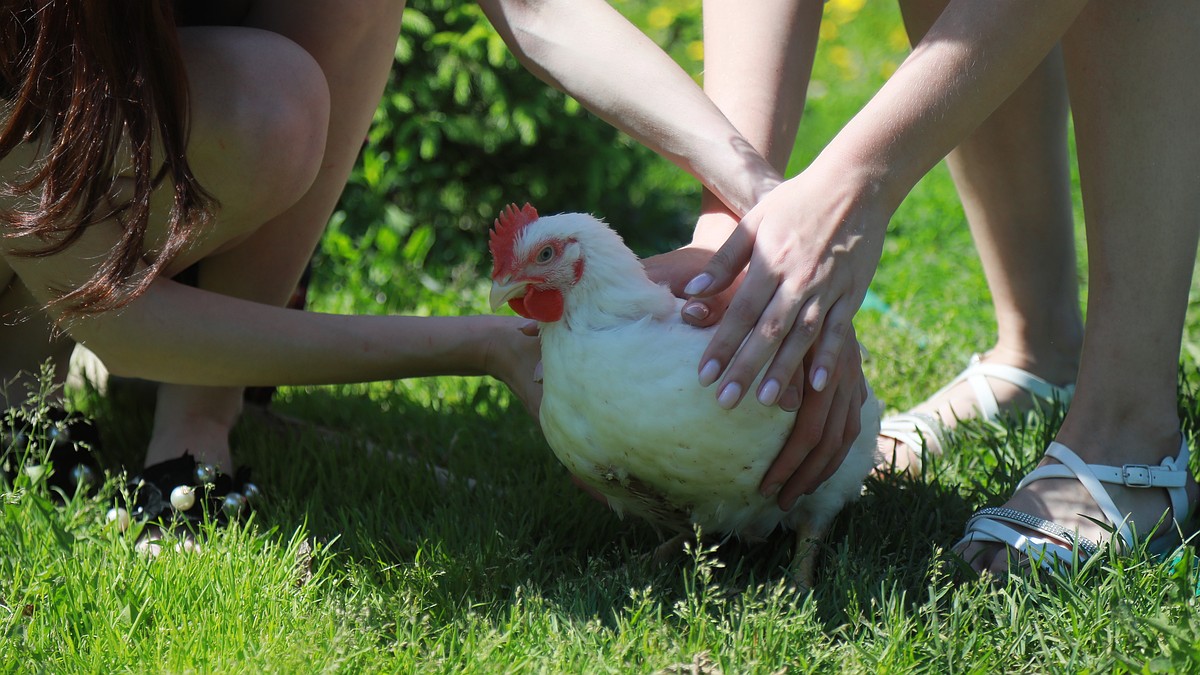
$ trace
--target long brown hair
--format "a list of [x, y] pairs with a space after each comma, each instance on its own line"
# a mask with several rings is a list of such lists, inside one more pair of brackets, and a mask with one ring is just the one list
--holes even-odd
[[[59, 289], [57, 301], [65, 315], [94, 314], [122, 307], [140, 295], [208, 219], [213, 201], [194, 178], [185, 155], [188, 126], [187, 82], [170, 0], [0, 0], [0, 91], [8, 118], [0, 130], [0, 159], [21, 143], [40, 142], [45, 159], [16, 177], [3, 177], [0, 190], [20, 206], [0, 211], [0, 221], [10, 238], [33, 236], [44, 246], [15, 254], [37, 257], [55, 255], [72, 245], [88, 226], [113, 218], [122, 225], [122, 237], [89, 280], [74, 290]], [[166, 179], [174, 192], [166, 242], [140, 273], [152, 191]], [[132, 167], [132, 197], [120, 203], [112, 203], [118, 167]], [[155, 145], [163, 151], [163, 165], [154, 167]], [[132, 156], [120, 156], [124, 140]]]

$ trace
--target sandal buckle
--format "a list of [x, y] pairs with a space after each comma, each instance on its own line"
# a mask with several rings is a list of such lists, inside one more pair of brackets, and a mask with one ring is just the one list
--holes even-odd
[[1149, 488], [1153, 486], [1153, 479], [1150, 465], [1142, 464], [1126, 464], [1122, 466], [1122, 481], [1125, 486], [1136, 488]]

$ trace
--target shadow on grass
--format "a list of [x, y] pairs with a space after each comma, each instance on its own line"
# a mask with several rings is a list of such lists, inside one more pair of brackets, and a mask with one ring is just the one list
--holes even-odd
[[[532, 420], [485, 380], [451, 396], [428, 401], [401, 387], [285, 390], [275, 408], [304, 422], [293, 427], [276, 425], [250, 415], [234, 432], [235, 461], [251, 466], [267, 495], [256, 517], [259, 527], [285, 540], [300, 529], [317, 541], [331, 542], [332, 576], [348, 586], [368, 588], [381, 617], [396, 598], [413, 598], [427, 606], [434, 621], [451, 623], [468, 611], [503, 623], [515, 604], [536, 597], [567, 615], [611, 626], [635, 601], [631, 594], [648, 593], [662, 608], [670, 608], [694, 590], [698, 561], [692, 558], [661, 568], [648, 559], [661, 537], [641, 522], [622, 521], [574, 487], [545, 444]], [[1060, 424], [1063, 411], [1053, 410], [1026, 420], [1008, 420], [999, 425], [965, 423], [945, 457], [930, 461], [925, 476], [869, 479], [863, 498], [840, 514], [819, 551], [812, 599], [818, 619], [831, 631], [872, 612], [873, 602], [903, 597], [914, 606], [929, 596], [932, 587], [971, 579], [950, 550], [974, 509], [1004, 502], [1024, 474], [1035, 465]], [[711, 583], [727, 598], [784, 579], [792, 553], [793, 535], [784, 532], [760, 545], [728, 543], [713, 549]], [[145, 395], [99, 400], [92, 411], [106, 433], [106, 465], [139, 466], [152, 421]], [[1187, 433], [1195, 433], [1200, 416], [1194, 384], [1181, 382], [1181, 411]]]

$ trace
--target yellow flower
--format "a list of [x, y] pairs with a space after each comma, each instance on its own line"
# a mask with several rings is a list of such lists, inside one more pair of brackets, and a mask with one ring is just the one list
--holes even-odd
[[909, 47], [909, 42], [907, 33], [903, 27], [896, 27], [888, 34], [888, 43], [891, 48], [897, 51], [906, 51]]
[[820, 25], [819, 32], [819, 38], [822, 40], [833, 40], [837, 38], [839, 33], [838, 25], [832, 21], [827, 20], [823, 20]]
[[688, 57], [696, 61], [703, 61], [704, 55], [704, 44], [702, 40], [696, 40], [689, 43], [686, 48], [686, 52]]
[[830, 0], [830, 4], [835, 8], [833, 9], [844, 12], [848, 14], [856, 14], [865, 6], [866, 0]]
[[836, 45], [829, 48], [827, 60], [839, 69], [842, 80], [851, 80], [857, 78], [861, 72], [861, 68], [855, 57], [854, 53], [849, 49], [841, 45]]
[[837, 45], [829, 48], [828, 58], [830, 62], [842, 69], [846, 69], [851, 65], [853, 57], [851, 50], [844, 46]]
[[647, 16], [647, 20], [651, 27], [660, 29], [668, 27], [674, 20], [676, 15], [670, 8], [663, 6], [658, 6], [649, 12]]

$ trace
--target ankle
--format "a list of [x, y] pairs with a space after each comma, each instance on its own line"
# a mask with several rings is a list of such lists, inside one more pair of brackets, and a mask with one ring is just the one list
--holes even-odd
[[233, 469], [229, 440], [230, 427], [221, 424], [207, 423], [203, 421], [194, 421], [189, 425], [167, 427], [156, 425], [147, 449], [145, 465], [149, 466], [180, 457], [189, 452], [199, 461], [212, 464], [225, 473], [231, 473]]
[[1080, 349], [1078, 344], [1058, 342], [1048, 342], [1036, 343], [1027, 341], [1007, 340], [1000, 338], [994, 347], [983, 354], [981, 358], [985, 363], [998, 363], [1013, 366], [1029, 372], [1057, 386], [1063, 386], [1074, 383], [1079, 370]]
[[1135, 419], [1131, 416], [1123, 416], [1102, 421], [1084, 419], [1073, 406], [1057, 435], [1056, 440], [1074, 451], [1086, 462], [1119, 466], [1128, 463], [1158, 464], [1165, 458], [1178, 456], [1182, 438], [1178, 419], [1153, 421]]

